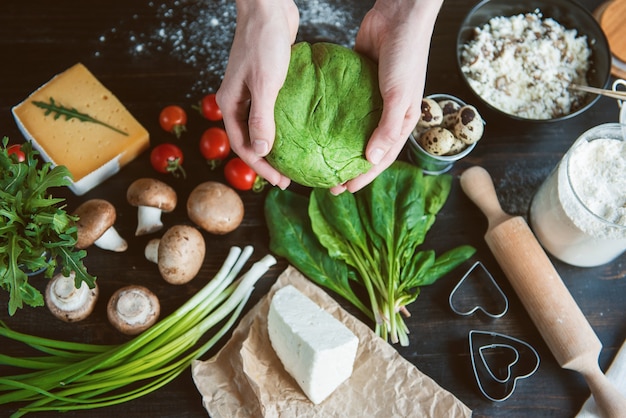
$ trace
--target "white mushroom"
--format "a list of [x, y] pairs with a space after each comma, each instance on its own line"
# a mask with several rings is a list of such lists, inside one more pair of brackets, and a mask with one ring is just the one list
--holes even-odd
[[226, 234], [234, 230], [241, 224], [244, 214], [244, 207], [242, 199], [236, 191], [223, 183], [212, 181], [207, 181], [196, 186], [189, 196], [187, 202], [187, 212], [190, 219], [199, 226], [210, 233], [220, 235]]
[[56, 317], [66, 322], [74, 322], [82, 320], [89, 316], [92, 312], [98, 298], [99, 290], [97, 285], [93, 288], [89, 288], [86, 282], [82, 282], [78, 289], [75, 285], [75, 273], [72, 271], [69, 277], [61, 273], [57, 274], [48, 282], [45, 293], [45, 299], [46, 305], [52, 314]]
[[148, 234], [160, 230], [163, 226], [160, 215], [164, 212], [168, 213], [175, 209], [177, 202], [177, 196], [175, 190], [167, 184], [159, 180], [151, 178], [140, 178], [131, 183], [127, 190], [127, 201], [133, 206], [138, 207], [138, 222], [135, 234], [137, 236]]
[[113, 205], [108, 201], [101, 199], [90, 199], [81, 204], [73, 213], [79, 218], [76, 224], [78, 230], [76, 248], [81, 249], [85, 249], [93, 244], [103, 249], [118, 252], [126, 251], [128, 244], [119, 234], [114, 226], [116, 218], [116, 211]]
[[110, 322], [117, 330], [127, 335], [136, 335], [147, 329], [156, 322], [160, 314], [160, 304], [155, 294], [143, 286], [134, 285], [124, 287], [116, 291], [109, 300], [107, 307], [107, 315]]
[[168, 229], [160, 239], [153, 239], [149, 241], [145, 249], [145, 257], [149, 260], [158, 264], [159, 271], [164, 280], [172, 284], [183, 284], [188, 282], [194, 278], [198, 273], [203, 263], [205, 255], [206, 247], [204, 239], [201, 233], [195, 227], [184, 225], [175, 225]]

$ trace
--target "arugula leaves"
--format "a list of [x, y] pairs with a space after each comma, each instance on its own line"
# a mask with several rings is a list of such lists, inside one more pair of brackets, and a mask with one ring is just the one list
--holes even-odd
[[96, 279], [87, 272], [82, 260], [86, 255], [86, 251], [74, 249], [77, 238], [76, 217], [65, 212], [64, 199], [52, 197], [48, 192], [49, 188], [66, 186], [70, 184], [70, 173], [65, 166], [51, 167], [51, 163], [44, 163], [42, 167], [38, 167], [37, 152], [28, 141], [21, 148], [26, 158], [24, 162], [19, 162], [7, 152], [8, 138], [4, 136], [0, 150], [0, 287], [9, 293], [9, 314], [14, 315], [24, 304], [35, 307], [44, 305], [42, 293], [28, 282], [28, 273], [44, 270], [44, 276], [51, 279], [58, 265], [66, 276], [73, 270], [76, 274], [75, 284], [78, 288], [84, 280], [93, 289]]
[[[275, 188], [270, 191], [265, 203], [265, 214], [270, 236], [270, 249], [278, 255], [283, 256], [312, 281], [337, 293], [353, 304], [375, 322], [375, 330], [382, 338], [408, 345], [408, 329], [401, 315], [409, 315], [406, 306], [417, 299], [420, 287], [433, 283], [473, 255], [476, 249], [463, 244], [437, 257], [434, 251], [419, 249], [449, 195], [452, 179], [450, 175], [424, 176], [421, 170], [405, 162], [395, 162], [368, 186], [355, 194], [343, 193], [335, 197], [327, 189], [315, 188], [308, 197]], [[353, 286], [362, 286], [369, 296], [369, 307], [365, 307], [356, 295]]]

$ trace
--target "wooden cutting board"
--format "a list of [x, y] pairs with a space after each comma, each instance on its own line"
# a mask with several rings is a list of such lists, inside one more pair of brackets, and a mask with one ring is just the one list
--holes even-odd
[[612, 66], [612, 73], [616, 76], [626, 78], [626, 50], [626, 0], [612, 0], [601, 5], [593, 14], [599, 22], [607, 38], [613, 57], [621, 62]]

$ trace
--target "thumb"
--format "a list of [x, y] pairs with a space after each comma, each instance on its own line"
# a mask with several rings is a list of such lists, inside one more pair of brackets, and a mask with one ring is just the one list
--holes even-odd
[[399, 109], [388, 106], [383, 106], [383, 111], [378, 125], [373, 132], [366, 149], [366, 157], [371, 163], [375, 165], [381, 162], [387, 153], [400, 141], [402, 141], [402, 128], [404, 121], [405, 113]]
[[250, 143], [253, 150], [259, 157], [263, 157], [269, 153], [273, 145], [275, 134], [275, 129], [274, 110], [277, 93], [272, 94], [265, 92], [258, 94], [252, 95], [251, 99], [250, 110], [248, 118], [248, 124]]

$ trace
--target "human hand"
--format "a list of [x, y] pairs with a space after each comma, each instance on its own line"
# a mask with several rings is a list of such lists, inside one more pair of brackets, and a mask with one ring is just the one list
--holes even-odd
[[267, 163], [263, 157], [271, 150], [275, 136], [274, 105], [280, 89], [285, 81], [290, 59], [291, 45], [295, 42], [299, 21], [298, 8], [292, 0], [238, 0], [237, 5], [237, 24], [228, 63], [222, 83], [216, 94], [218, 104], [223, 114], [224, 123], [233, 151], [259, 175], [272, 184], [284, 189], [289, 185], [290, 179], [281, 174]]
[[421, 113], [421, 101], [423, 96], [430, 43], [435, 21], [443, 0], [377, 0], [373, 7], [365, 16], [356, 38], [355, 50], [378, 63], [379, 86], [383, 102], [383, 110], [379, 124], [372, 134], [365, 151], [366, 158], [374, 165], [369, 171], [343, 184], [332, 188], [331, 192], [337, 194], [346, 190], [354, 192], [369, 184], [373, 179], [396, 160], [411, 132], [417, 123]]

